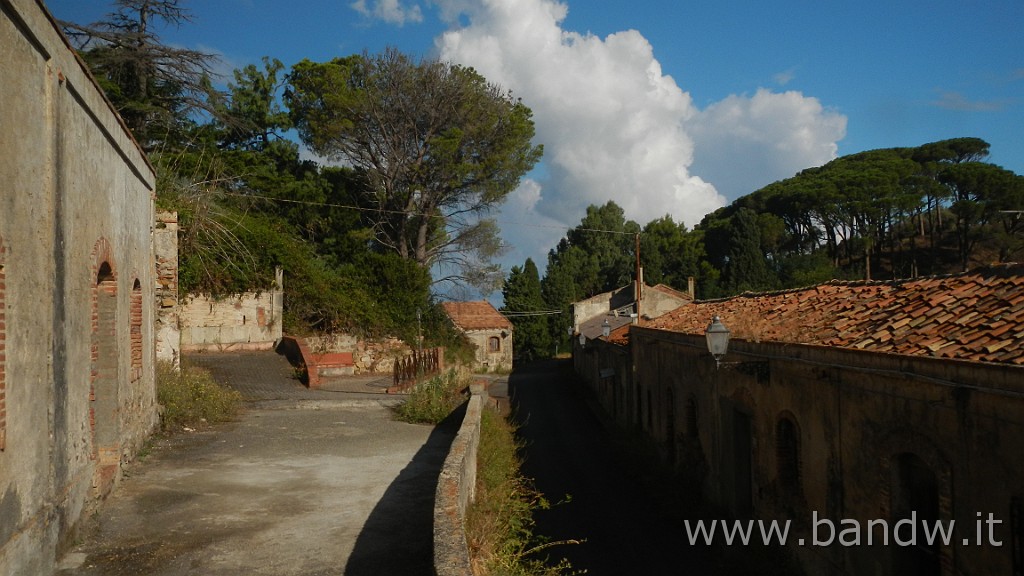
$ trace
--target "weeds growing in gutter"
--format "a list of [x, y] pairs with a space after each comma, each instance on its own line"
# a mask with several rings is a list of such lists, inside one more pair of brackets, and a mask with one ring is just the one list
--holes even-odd
[[519, 444], [515, 438], [513, 424], [493, 410], [485, 408], [482, 413], [480, 441], [478, 451], [476, 496], [466, 513], [466, 532], [475, 575], [528, 576], [554, 576], [569, 573], [571, 566], [565, 559], [551, 565], [545, 552], [555, 545], [579, 543], [575, 541], [550, 542], [534, 533], [533, 511], [547, 508], [551, 505], [535, 488], [531, 480], [520, 473]]

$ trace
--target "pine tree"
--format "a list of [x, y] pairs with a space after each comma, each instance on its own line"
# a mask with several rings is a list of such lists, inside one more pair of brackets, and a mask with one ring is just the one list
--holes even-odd
[[514, 344], [517, 355], [526, 358], [546, 357], [551, 354], [551, 341], [548, 331], [548, 316], [543, 313], [546, 308], [541, 292], [541, 286], [538, 269], [532, 259], [528, 258], [522, 268], [514, 266], [505, 282], [503, 290], [504, 302], [503, 312], [508, 313], [514, 326]]

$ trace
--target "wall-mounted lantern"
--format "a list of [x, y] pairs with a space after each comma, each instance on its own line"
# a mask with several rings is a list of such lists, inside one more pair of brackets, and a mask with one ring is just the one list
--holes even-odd
[[602, 333], [603, 337], [607, 338], [610, 334], [611, 328], [610, 324], [607, 319], [605, 319], [602, 325]]
[[581, 332], [579, 335], [579, 343], [581, 347], [586, 345], [586, 336]]
[[730, 332], [723, 324], [718, 316], [714, 316], [711, 322], [706, 329], [705, 333], [708, 350], [715, 359], [716, 363], [716, 369], [721, 366], [721, 361], [727, 353], [730, 336]]

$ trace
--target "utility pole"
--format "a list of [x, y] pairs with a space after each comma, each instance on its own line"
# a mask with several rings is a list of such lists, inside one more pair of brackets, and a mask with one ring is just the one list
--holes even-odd
[[636, 284], [635, 290], [637, 319], [639, 318], [640, 312], [640, 304], [642, 296], [642, 287], [643, 283], [640, 253], [640, 233], [638, 232], [635, 236], [635, 246], [636, 268], [635, 278]]

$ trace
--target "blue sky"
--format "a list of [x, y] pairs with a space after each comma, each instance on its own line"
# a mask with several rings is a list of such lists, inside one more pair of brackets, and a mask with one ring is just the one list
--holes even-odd
[[[614, 200], [640, 223], [668, 214], [692, 227], [707, 212], [757, 188], [838, 156], [870, 149], [917, 145], [948, 138], [976, 136], [992, 144], [989, 161], [1024, 175], [1024, 2], [1020, 0], [837, 1], [609, 0], [430, 0], [206, 0], [187, 2], [197, 21], [161, 34], [166, 42], [220, 54], [225, 72], [271, 55], [290, 65], [304, 58], [320, 60], [394, 46], [410, 54], [438, 57], [474, 67], [488, 79], [510, 89], [534, 110], [538, 142], [545, 145], [544, 165], [524, 179], [498, 216], [509, 251], [503, 261], [509, 267], [532, 257], [543, 270], [546, 253], [569, 228], [578, 224], [587, 205]], [[45, 2], [57, 19], [93, 22], [110, 10], [109, 3], [97, 0], [50, 0]]]

